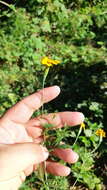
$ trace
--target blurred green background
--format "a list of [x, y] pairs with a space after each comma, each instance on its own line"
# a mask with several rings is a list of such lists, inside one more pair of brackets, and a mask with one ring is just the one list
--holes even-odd
[[[0, 1], [0, 116], [10, 107], [23, 97], [28, 95], [34, 92], [38, 89], [42, 88], [42, 84], [44, 69], [41, 63], [41, 59], [43, 56], [47, 56], [53, 59], [61, 60], [62, 64], [51, 68], [45, 86], [59, 85], [61, 89], [61, 93], [58, 98], [47, 105], [46, 108], [48, 112], [55, 111], [77, 110], [83, 112], [87, 119], [87, 123], [91, 123], [90, 125], [96, 124], [96, 126], [101, 126], [107, 132], [107, 61], [107, 0], [29, 0], [11, 0], [13, 1], [6, 0], [4, 1]], [[100, 180], [101, 187], [97, 185], [90, 186], [90, 181], [85, 180], [83, 176], [81, 183], [77, 185], [79, 190], [83, 186], [84, 189], [94, 189], [98, 190], [106, 188], [107, 184], [106, 180], [107, 176], [106, 170], [107, 164], [107, 140], [105, 138], [101, 146], [98, 150], [99, 152], [99, 156], [97, 155], [95, 159], [94, 171], [93, 172]], [[71, 189], [68, 183], [67, 179], [54, 178], [53, 181], [57, 181], [59, 184], [59, 188], [55, 188], [60, 190], [60, 181], [66, 184], [61, 190]], [[28, 180], [22, 189], [28, 189], [30, 188], [29, 184], [34, 184], [35, 179], [32, 175]]]

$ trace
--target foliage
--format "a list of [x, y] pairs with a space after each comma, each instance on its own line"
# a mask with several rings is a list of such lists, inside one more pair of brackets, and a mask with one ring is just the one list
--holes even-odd
[[[20, 189], [20, 190], [24, 190], [28, 188], [28, 190], [32, 190], [32, 189], [36, 190], [36, 188], [42, 190], [51, 190], [49, 189], [55, 190], [59, 189], [60, 190], [68, 190], [69, 186], [68, 180], [64, 177], [55, 176], [55, 177], [51, 175], [48, 176], [48, 180], [46, 184], [41, 183], [41, 182], [38, 178], [38, 176], [36, 172], [34, 173], [36, 174], [32, 175], [32, 179], [31, 177], [29, 178], [28, 179], [22, 186]], [[29, 188], [28, 186], [29, 184]]]
[[[44, 71], [43, 67], [39, 61], [45, 56], [50, 56], [50, 58], [61, 60], [62, 64], [52, 68], [47, 78], [46, 86], [57, 84], [61, 87], [61, 95], [56, 100], [49, 104], [46, 108], [49, 112], [53, 111], [72, 110], [80, 110], [85, 114], [87, 126], [85, 132], [80, 135], [78, 142], [74, 148], [80, 155], [80, 160], [72, 167], [73, 175], [80, 182], [90, 189], [95, 189], [104, 182], [102, 178], [104, 177], [99, 166], [100, 172], [95, 168], [96, 164], [107, 152], [106, 148], [107, 142], [105, 140], [99, 149], [97, 153], [90, 157], [84, 167], [79, 168], [83, 161], [81, 156], [87, 157], [88, 151], [95, 147], [98, 142], [98, 137], [95, 136], [94, 132], [99, 128], [103, 128], [107, 125], [106, 115], [107, 103], [106, 99], [107, 93], [107, 35], [106, 31], [107, 27], [107, 0], [71, 0], [32, 0], [28, 1], [14, 0], [10, 4], [8, 0], [0, 1], [0, 116], [10, 107], [23, 97], [30, 94], [38, 89], [42, 88], [42, 83]], [[66, 142], [72, 146], [73, 141], [78, 129], [75, 129], [72, 133], [70, 138], [66, 139]], [[50, 180], [63, 182], [63, 179], [55, 178], [54, 177]], [[88, 181], [91, 180], [94, 179], [92, 184]], [[25, 189], [29, 186], [27, 182]], [[80, 170], [79, 178], [77, 175]], [[67, 185], [64, 190], [68, 189]], [[103, 168], [104, 166], [106, 163], [103, 163]], [[70, 175], [70, 182], [72, 179]]]

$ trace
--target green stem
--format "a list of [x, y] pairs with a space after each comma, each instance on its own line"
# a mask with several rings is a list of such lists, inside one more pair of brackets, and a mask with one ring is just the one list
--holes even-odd
[[[79, 179], [80, 175], [78, 173], [78, 176], [73, 185], [71, 189], [72, 190], [73, 190]], [[81, 169], [85, 163], [84, 160], [81, 166]]]
[[9, 4], [3, 1], [0, 1], [0, 3], [8, 7], [14, 11], [15, 12], [17, 12], [14, 6], [13, 5], [9, 5]]
[[[42, 181], [45, 183], [46, 180], [47, 182], [47, 177], [46, 166], [46, 162], [44, 161], [43, 163], [39, 165], [39, 174], [41, 175], [39, 175]], [[45, 82], [49, 72], [49, 68], [48, 66], [45, 70], [43, 80], [42, 87], [43, 91], [42, 98], [42, 102], [41, 115], [43, 115], [44, 111], [44, 103], [43, 105], [44, 92]], [[44, 142], [43, 143], [44, 145]]]
[[102, 140], [102, 136], [100, 136], [98, 146], [97, 144], [97, 148], [96, 146], [91, 153], [92, 154], [98, 149], [101, 144]]
[[[71, 189], [72, 190], [73, 190], [79, 179], [80, 175], [78, 173], [78, 176], [73, 185]], [[82, 168], [86, 161], [83, 160], [83, 162], [81, 166], [81, 168]], [[85, 152], [86, 154], [86, 150], [85, 148]], [[81, 129], [82, 131], [82, 128]], [[80, 171], [81, 173], [81, 170]]]
[[71, 186], [71, 190], [73, 190], [78, 180], [78, 178], [77, 178], [74, 183], [72, 187]]
[[[103, 138], [102, 137], [101, 135], [99, 139], [99, 143], [98, 143], [98, 146], [95, 149], [93, 149], [93, 151], [90, 154], [93, 154], [99, 147], [101, 144]], [[74, 187], [74, 188], [79, 178], [79, 174], [72, 187], [71, 190], [73, 190]], [[81, 169], [82, 167], [86, 163], [83, 161], [82, 165], [81, 165]], [[77, 137], [79, 136], [79, 131]], [[76, 140], [75, 143], [78, 141]], [[90, 156], [88, 156], [89, 158]], [[77, 138], [76, 138], [77, 139]]]
[[[43, 91], [42, 100], [43, 102], [44, 92], [45, 82], [49, 72], [49, 68], [48, 66], [45, 70], [43, 80], [42, 87]], [[43, 116], [44, 105], [43, 103], [42, 108], [41, 112], [43, 113], [41, 113]]]
[[81, 126], [78, 132], [77, 136], [72, 146], [73, 147], [76, 143], [81, 133], [82, 129]]

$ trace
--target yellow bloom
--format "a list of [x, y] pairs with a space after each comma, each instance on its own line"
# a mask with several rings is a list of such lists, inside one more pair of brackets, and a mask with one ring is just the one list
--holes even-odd
[[102, 129], [98, 129], [95, 134], [101, 137], [106, 137], [106, 132]]
[[80, 128], [83, 129], [81, 128], [85, 129], [85, 123], [83, 123], [85, 122], [81, 123]]
[[58, 60], [54, 60], [47, 58], [49, 57], [44, 57], [41, 62], [42, 64], [47, 66], [50, 67], [54, 65], [60, 64], [60, 61]]

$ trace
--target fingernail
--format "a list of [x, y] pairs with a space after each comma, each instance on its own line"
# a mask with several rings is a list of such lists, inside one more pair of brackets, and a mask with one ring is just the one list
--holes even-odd
[[79, 158], [79, 155], [75, 152], [73, 150], [73, 156], [72, 160], [73, 162], [77, 162]]
[[84, 121], [85, 117], [84, 117], [83, 113], [80, 112], [80, 116], [82, 121]]
[[48, 151], [45, 147], [41, 146], [43, 155], [43, 159], [46, 160], [47, 159], [49, 155]]
[[66, 169], [66, 176], [68, 176], [70, 174], [71, 170], [68, 166]]
[[60, 92], [60, 87], [56, 85], [55, 84], [54, 89], [55, 87], [59, 94]]

